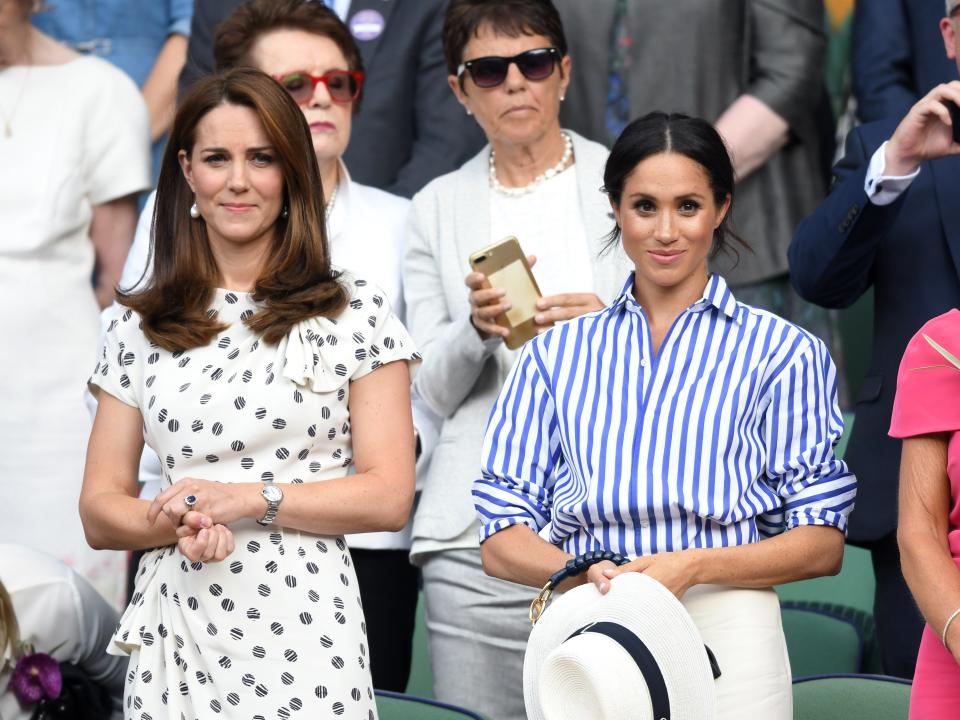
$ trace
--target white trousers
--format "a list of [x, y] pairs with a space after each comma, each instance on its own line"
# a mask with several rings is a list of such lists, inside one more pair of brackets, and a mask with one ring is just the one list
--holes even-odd
[[746, 589], [712, 585], [702, 585], [691, 588], [681, 601], [698, 627], [705, 643], [714, 654], [722, 674], [716, 682], [718, 705], [718, 720], [793, 720], [790, 667], [781, 619], [779, 600], [773, 589]]

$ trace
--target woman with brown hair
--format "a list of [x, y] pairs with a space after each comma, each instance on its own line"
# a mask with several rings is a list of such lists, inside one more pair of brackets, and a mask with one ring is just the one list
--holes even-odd
[[[128, 309], [111, 324], [90, 386], [100, 395], [80, 504], [89, 543], [97, 548], [151, 549], [141, 564], [133, 597], [108, 651], [131, 654], [125, 701], [127, 717], [139, 717], [139, 709], [179, 716], [285, 717], [302, 708], [312, 715], [375, 716], [363, 619], [352, 562], [342, 533], [397, 529], [405, 524], [413, 497], [413, 438], [406, 362], [419, 357], [381, 290], [365, 280], [330, 268], [318, 167], [304, 116], [281, 86], [257, 70], [240, 69], [199, 81], [180, 106], [163, 160], [157, 195], [152, 277], [145, 289], [119, 298]], [[167, 487], [150, 503], [137, 499], [136, 470], [144, 438], [162, 460]]]
[[[324, 191], [327, 237], [332, 263], [359, 272], [382, 289], [398, 317], [405, 318], [401, 269], [410, 201], [352, 180], [343, 157], [350, 142], [355, 114], [362, 111], [364, 68], [357, 42], [335, 12], [321, 3], [298, 0], [250, 0], [241, 4], [219, 25], [214, 48], [218, 71], [244, 66], [256, 67], [279, 81], [297, 103], [307, 121]], [[409, 525], [397, 533], [365, 533], [347, 538], [361, 589], [375, 688], [404, 692], [409, 678], [420, 574], [408, 559], [412, 531]], [[139, 282], [147, 263], [152, 199], [143, 216], [120, 286], [128, 289]], [[426, 470], [440, 421], [415, 400], [412, 413], [422, 452], [418, 460], [418, 474]], [[143, 468], [151, 471], [141, 497], [154, 497], [160, 463], [155, 459]], [[105, 314], [104, 329], [116, 309]]]

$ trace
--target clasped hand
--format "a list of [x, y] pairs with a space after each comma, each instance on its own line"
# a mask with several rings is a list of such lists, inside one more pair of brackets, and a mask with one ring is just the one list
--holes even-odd
[[597, 563], [587, 569], [587, 581], [594, 584], [602, 595], [610, 590], [610, 581], [615, 577], [626, 572], [638, 572], [643, 573], [655, 579], [680, 599], [690, 587], [696, 584], [694, 576], [694, 555], [691, 551], [664, 552], [649, 556], [640, 557], [619, 567], [608, 561]]
[[[235, 550], [233, 533], [226, 524], [242, 518], [236, 498], [236, 488], [231, 489], [227, 484], [192, 478], [183, 478], [158, 494], [147, 510], [147, 521], [154, 525], [162, 512], [176, 529], [178, 550], [192, 562], [220, 562]], [[197, 499], [192, 508], [185, 503], [185, 498], [192, 495]]]

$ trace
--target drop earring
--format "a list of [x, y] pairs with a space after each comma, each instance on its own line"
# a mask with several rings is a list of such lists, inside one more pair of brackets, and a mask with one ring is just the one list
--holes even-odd
[[195, 200], [189, 208], [189, 213], [192, 219], [200, 219], [200, 213], [197, 205]]
[[289, 214], [289, 210], [287, 206], [285, 204], [281, 212], [281, 217], [286, 218], [284, 219], [288, 218]]

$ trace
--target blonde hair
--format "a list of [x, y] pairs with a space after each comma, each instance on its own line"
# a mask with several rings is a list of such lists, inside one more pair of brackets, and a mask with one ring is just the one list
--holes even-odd
[[14, 655], [18, 652], [20, 643], [19, 628], [15, 614], [12, 600], [3, 583], [0, 580], [0, 659], [5, 655], [8, 647]]

